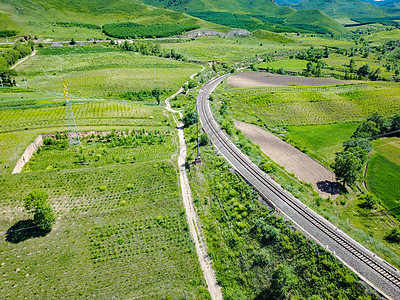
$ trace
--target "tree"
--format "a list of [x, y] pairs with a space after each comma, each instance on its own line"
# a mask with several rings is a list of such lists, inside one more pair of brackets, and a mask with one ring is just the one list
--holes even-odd
[[369, 65], [367, 64], [364, 65], [358, 69], [357, 74], [363, 77], [365, 77], [369, 74], [371, 70]]
[[196, 123], [197, 121], [197, 113], [195, 109], [191, 108], [185, 110], [183, 120], [183, 124], [184, 122], [185, 126], [189, 126]]
[[389, 234], [384, 238], [390, 242], [395, 243], [396, 243], [400, 244], [400, 229], [398, 228], [393, 228]]
[[371, 141], [365, 138], [362, 138], [358, 139], [351, 139], [343, 143], [344, 151], [348, 150], [350, 148], [359, 147], [366, 151], [366, 152], [370, 152], [372, 149], [372, 145]]
[[160, 99], [161, 101], [160, 95], [161, 97], [161, 91], [157, 88], [152, 90], [152, 95], [156, 100], [158, 104], [159, 106], [160, 104]]
[[16, 80], [15, 82], [14, 76], [16, 76], [19, 74], [13, 69], [3, 69], [5, 70], [0, 70], [0, 77], [3, 85], [8, 86], [15, 86], [16, 84]]
[[364, 164], [360, 155], [366, 152], [360, 147], [354, 147], [342, 152], [336, 153], [335, 161], [331, 166], [333, 169], [338, 180], [344, 184], [348, 184], [350, 185], [354, 184], [359, 176], [361, 171]]
[[391, 125], [391, 129], [392, 131], [396, 131], [400, 130], [400, 114], [397, 115], [392, 118]]
[[329, 58], [330, 52], [329, 53], [329, 49], [326, 45], [324, 55], [323, 57], [325, 58]]
[[74, 39], [75, 38], [72, 38], [69, 44], [71, 45], [75, 45], [76, 43]]
[[297, 282], [297, 279], [290, 268], [284, 265], [281, 265], [274, 269], [272, 276], [270, 289], [273, 299], [286, 299], [289, 292], [294, 287]]
[[349, 68], [349, 70], [352, 74], [355, 70], [355, 60], [352, 58], [350, 61]]
[[356, 130], [352, 136], [352, 138], [369, 138], [373, 136], [377, 135], [380, 133], [380, 129], [378, 125], [373, 121], [371, 120], [367, 120], [359, 125]]
[[34, 214], [34, 224], [43, 230], [50, 231], [56, 219], [53, 211], [49, 204], [47, 203], [48, 195], [44, 190], [36, 189], [27, 195], [27, 196], [24, 200], [24, 205], [25, 209]]
[[378, 201], [376, 197], [372, 194], [371, 193], [367, 193], [363, 192], [358, 198], [362, 201], [363, 201], [363, 206], [366, 208], [373, 209], [376, 205]]
[[208, 145], [210, 141], [208, 135], [205, 133], [201, 133], [199, 137], [199, 144], [200, 146], [204, 146]]

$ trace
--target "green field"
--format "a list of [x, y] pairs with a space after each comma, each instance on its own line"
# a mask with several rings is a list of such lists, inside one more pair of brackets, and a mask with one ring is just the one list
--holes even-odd
[[335, 157], [335, 153], [343, 150], [342, 144], [349, 139], [356, 129], [359, 123], [351, 122], [346, 123], [342, 123], [322, 125], [291, 126], [286, 126], [284, 127], [287, 132], [284, 139], [289, 142], [324, 164], [324, 165], [329, 167]]
[[[122, 143], [119, 135], [98, 139], [90, 137], [83, 140], [83, 150], [46, 148], [36, 155], [26, 169], [27, 173], [1, 176], [2, 186], [0, 205], [3, 212], [7, 212], [7, 218], [2, 218], [0, 226], [5, 238], [0, 241], [0, 255], [5, 263], [2, 267], [3, 283], [0, 289], [3, 296], [7, 298], [25, 297], [56, 298], [108, 297], [154, 299], [162, 296], [179, 297], [186, 295], [197, 298], [207, 297], [207, 292], [187, 228], [185, 214], [181, 201], [176, 168], [169, 160], [176, 151], [175, 135], [155, 133], [152, 140], [146, 131], [138, 131], [129, 135], [133, 141], [140, 141], [141, 145]], [[49, 194], [50, 203], [57, 216], [57, 221], [52, 231], [42, 238], [40, 232], [28, 228], [29, 217], [22, 209], [22, 200], [33, 188], [41, 188]], [[13, 286], [30, 286], [30, 288], [17, 289]]]
[[177, 90], [188, 80], [190, 75], [201, 70], [200, 66], [169, 59], [143, 55], [133, 52], [124, 51], [118, 48], [102, 46], [85, 47], [81, 48], [77, 46], [73, 47], [67, 45], [62, 48], [47, 48], [39, 51], [38, 55], [31, 58], [24, 64], [16, 68], [19, 73], [18, 84], [24, 86], [24, 78], [26, 79], [28, 87], [40, 90], [44, 90], [54, 93], [62, 93], [62, 78], [66, 79], [71, 96], [79, 98], [88, 97], [118, 97], [125, 92], [132, 91], [148, 91], [156, 88], [171, 91]]
[[233, 118], [249, 122], [261, 122], [270, 127], [289, 125], [299, 125], [326, 124], [340, 122], [359, 121], [376, 112], [386, 116], [391, 116], [400, 110], [400, 97], [397, 84], [385, 83], [379, 83], [361, 84], [354, 84], [314, 87], [267, 87], [224, 89], [219, 90], [221, 97], [226, 98], [229, 103], [231, 113]]
[[267, 62], [257, 65], [257, 67], [262, 68], [272, 68], [277, 70], [281, 68], [282, 68], [286, 71], [290, 71], [301, 72], [306, 69], [307, 61], [303, 60], [299, 60], [295, 59], [297, 60], [282, 60], [270, 62]]
[[400, 165], [395, 163], [384, 156], [379, 153], [373, 153], [369, 160], [366, 178], [367, 186], [370, 191], [377, 195], [386, 209], [387, 209], [398, 218], [400, 218], [400, 207], [399, 203], [400, 195], [400, 191], [398, 188], [400, 185]]
[[[286, 40], [283, 41], [277, 38], [269, 39], [255, 35], [256, 36], [228, 37], [204, 37], [198, 38], [192, 41], [188, 41], [181, 43], [162, 45], [162, 47], [170, 47], [175, 49], [180, 53], [182, 53], [185, 57], [206, 62], [211, 61], [215, 61], [229, 63], [236, 62], [247, 59], [253, 58], [257, 55], [264, 55], [267, 53], [272, 53], [275, 51], [290, 51], [289, 45], [302, 49], [302, 45], [298, 43], [293, 43], [289, 44]], [[304, 45], [304, 50], [306, 46]]]
[[375, 151], [388, 159], [394, 163], [400, 165], [400, 139], [397, 137], [392, 137], [390, 138], [381, 138], [374, 141], [373, 142], [374, 151]]

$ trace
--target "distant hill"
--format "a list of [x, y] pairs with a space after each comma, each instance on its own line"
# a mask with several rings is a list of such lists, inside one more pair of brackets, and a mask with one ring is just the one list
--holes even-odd
[[382, 18], [386, 16], [385, 12], [379, 7], [375, 5], [358, 0], [305, 0], [293, 6], [294, 8], [299, 9], [317, 9], [321, 10], [331, 17], [338, 18], [344, 17], [355, 18]]
[[305, 24], [313, 26], [325, 28], [326, 30], [331, 31], [338, 34], [344, 34], [345, 31], [341, 24], [331, 18], [323, 12], [317, 9], [311, 10], [305, 10], [297, 11], [287, 16], [285, 20], [287, 25], [300, 24]]
[[399, 0], [364, 0], [362, 1], [366, 2], [377, 5], [377, 6], [388, 7], [397, 8], [399, 4]]
[[104, 24], [129, 22], [141, 26], [148, 26], [153, 25], [157, 26], [178, 24], [185, 28], [194, 28], [221, 29], [221, 26], [211, 24], [182, 13], [174, 11], [162, 9], [144, 4], [141, 0], [70, 0], [66, 1], [62, 0], [0, 0], [0, 30], [9, 29], [14, 29], [18, 31], [20, 35], [36, 35], [45, 38], [59, 38], [63, 39], [68, 38], [90, 38], [94, 37], [103, 38], [102, 27]]
[[274, 0], [223, 0], [216, 1], [212, 0], [143, 0], [144, 3], [151, 5], [183, 12], [195, 12], [208, 11], [229, 12], [237, 14], [268, 14], [268, 16], [282, 16], [290, 13], [294, 11], [294, 9], [277, 5]]
[[[280, 6], [273, 0], [222, 0], [218, 1], [206, 0], [142, 0], [147, 4], [183, 12], [210, 22], [221, 24], [227, 26], [246, 29], [251, 31], [261, 29], [279, 32], [307, 32], [326, 33], [345, 34], [348, 32], [339, 23], [332, 19], [327, 15], [315, 10], [308, 10], [301, 13], [290, 7], [284, 6]], [[292, 2], [297, 0], [288, 0]]]
[[299, 3], [304, 0], [275, 0], [275, 2], [279, 5], [286, 5], [288, 6]]
[[379, 2], [378, 6], [379, 5], [383, 7], [393, 8], [400, 9], [400, 0], [388, 0], [390, 1], [385, 1]]

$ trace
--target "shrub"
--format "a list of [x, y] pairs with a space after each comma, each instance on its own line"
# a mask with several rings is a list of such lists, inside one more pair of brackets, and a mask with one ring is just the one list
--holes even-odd
[[43, 230], [50, 231], [56, 219], [54, 213], [51, 208], [49, 204], [47, 203], [48, 195], [45, 191], [37, 189], [27, 195], [27, 196], [24, 200], [24, 208], [30, 212], [34, 213], [34, 224]]

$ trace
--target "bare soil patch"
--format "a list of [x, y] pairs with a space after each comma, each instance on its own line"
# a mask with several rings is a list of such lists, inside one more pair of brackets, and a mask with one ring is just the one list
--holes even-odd
[[245, 72], [241, 73], [238, 73], [228, 78], [227, 82], [231, 85], [238, 87], [244, 87], [267, 86], [316, 86], [329, 85], [351, 83], [359, 83], [362, 81], [350, 81], [340, 80], [328, 78], [322, 78], [306, 77], [294, 76], [280, 75], [268, 73], [260, 72]]
[[335, 178], [335, 174], [324, 166], [293, 146], [285, 142], [278, 137], [268, 132], [257, 126], [241, 122], [235, 121], [235, 126], [245, 134], [254, 143], [260, 146], [261, 150], [274, 161], [285, 168], [289, 173], [294, 173], [297, 178], [312, 185], [317, 192], [323, 197], [330, 197], [333, 199], [339, 195], [339, 185]]

